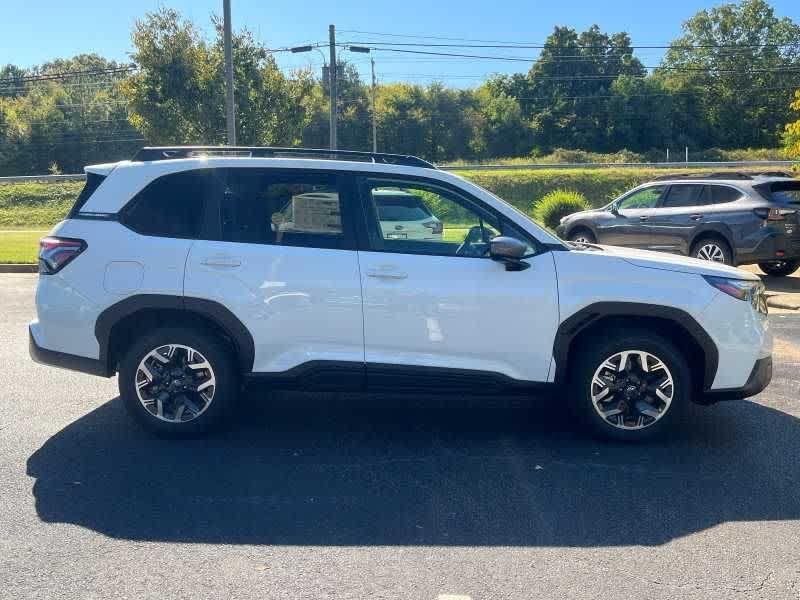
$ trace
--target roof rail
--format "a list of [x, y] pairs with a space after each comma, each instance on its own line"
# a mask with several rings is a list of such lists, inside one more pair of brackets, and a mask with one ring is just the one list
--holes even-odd
[[272, 147], [218, 146], [171, 146], [167, 147], [143, 147], [134, 155], [133, 161], [156, 161], [207, 156], [211, 155], [218, 156], [269, 157], [273, 158], [280, 157], [311, 158], [327, 160], [348, 160], [436, 169], [435, 165], [417, 157], [408, 155], [342, 150]]
[[753, 175], [742, 172], [733, 172], [718, 172], [702, 173], [676, 174], [660, 176], [651, 180], [653, 181], [657, 181], [683, 179], [687, 179], [691, 180], [695, 179], [702, 180], [710, 179], [729, 180], [753, 180]]

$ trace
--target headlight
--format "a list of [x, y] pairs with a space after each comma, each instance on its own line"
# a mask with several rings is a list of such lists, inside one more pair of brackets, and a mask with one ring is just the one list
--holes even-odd
[[711, 276], [703, 275], [704, 279], [712, 286], [724, 293], [739, 300], [750, 302], [754, 309], [765, 314], [767, 313], [765, 290], [764, 284], [760, 281], [741, 280], [715, 276]]

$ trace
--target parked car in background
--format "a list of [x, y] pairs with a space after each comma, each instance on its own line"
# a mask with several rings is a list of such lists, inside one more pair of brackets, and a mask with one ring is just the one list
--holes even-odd
[[785, 173], [771, 173], [756, 175], [741, 173], [717, 173], [715, 174], [662, 177], [637, 187], [602, 208], [575, 213], [563, 218], [557, 232], [562, 239], [578, 242], [623, 246], [676, 253], [730, 265], [757, 264], [766, 274], [782, 276], [792, 274], [800, 265], [800, 223], [797, 218], [800, 207], [800, 182]]
[[430, 240], [441, 240], [443, 232], [443, 223], [433, 215], [420, 196], [406, 191], [401, 188], [381, 188], [372, 190], [371, 194], [384, 237], [389, 239]]

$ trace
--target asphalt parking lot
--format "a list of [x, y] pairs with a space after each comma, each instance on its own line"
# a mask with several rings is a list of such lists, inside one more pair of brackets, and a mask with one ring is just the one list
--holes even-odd
[[250, 393], [236, 429], [206, 440], [169, 441], [156, 439], [132, 427], [116, 396], [116, 382], [33, 365], [28, 358], [26, 322], [32, 317], [35, 275], [1, 275], [0, 286], [0, 598], [418, 598], [423, 599], [597, 597], [674, 598], [800, 598], [800, 406], [800, 315], [789, 313], [771, 316], [776, 336], [776, 371], [771, 388], [754, 399], [695, 409], [681, 434], [668, 442], [644, 446], [601, 444], [576, 433], [556, 403], [513, 398], [452, 398]]

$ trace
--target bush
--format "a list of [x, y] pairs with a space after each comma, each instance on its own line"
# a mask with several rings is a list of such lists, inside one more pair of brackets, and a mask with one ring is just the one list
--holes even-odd
[[539, 223], [551, 229], [555, 229], [559, 224], [561, 218], [573, 213], [591, 208], [590, 204], [583, 195], [577, 192], [563, 189], [551, 192], [541, 199], [536, 205], [533, 211], [533, 218]]

